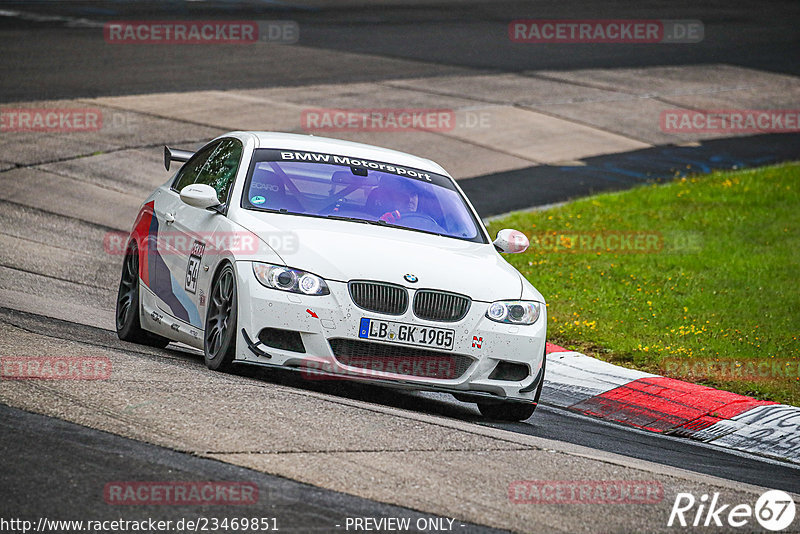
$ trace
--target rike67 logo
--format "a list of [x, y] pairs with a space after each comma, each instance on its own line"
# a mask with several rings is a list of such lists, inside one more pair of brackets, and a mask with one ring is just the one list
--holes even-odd
[[777, 532], [785, 529], [791, 525], [795, 519], [796, 509], [795, 503], [790, 495], [780, 490], [771, 490], [762, 494], [757, 500], [754, 507], [749, 504], [732, 504], [720, 502], [720, 493], [714, 493], [711, 497], [704, 493], [698, 500], [692, 493], [679, 493], [676, 497], [668, 521], [667, 526], [694, 527], [712, 527], [741, 528], [751, 526], [745, 530], [752, 531], [752, 518], [764, 529]]

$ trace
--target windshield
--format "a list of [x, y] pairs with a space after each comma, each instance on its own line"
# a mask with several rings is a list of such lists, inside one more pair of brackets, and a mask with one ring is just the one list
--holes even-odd
[[255, 151], [242, 201], [242, 208], [274, 211], [311, 216], [340, 218], [361, 222], [388, 225], [478, 242], [484, 242], [476, 220], [449, 178], [425, 171], [373, 161], [326, 154], [262, 149]]

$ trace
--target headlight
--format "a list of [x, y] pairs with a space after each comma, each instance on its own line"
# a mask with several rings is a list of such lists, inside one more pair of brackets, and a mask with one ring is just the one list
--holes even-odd
[[525, 301], [496, 301], [491, 304], [486, 313], [486, 317], [493, 321], [503, 323], [529, 325], [535, 323], [539, 316], [540, 312], [538, 303]]
[[300, 270], [269, 264], [253, 262], [253, 271], [258, 281], [263, 285], [267, 287], [290, 292], [308, 295], [326, 295], [330, 293], [329, 289], [325, 281], [321, 278], [313, 274]]

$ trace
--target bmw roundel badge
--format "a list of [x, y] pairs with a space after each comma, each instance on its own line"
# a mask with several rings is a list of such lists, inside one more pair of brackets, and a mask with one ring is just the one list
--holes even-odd
[[415, 283], [419, 280], [418, 279], [415, 275], [411, 274], [406, 274], [404, 277], [404, 279], [410, 283]]

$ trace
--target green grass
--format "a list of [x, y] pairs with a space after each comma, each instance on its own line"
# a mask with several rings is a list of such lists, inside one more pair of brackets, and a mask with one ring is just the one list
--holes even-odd
[[[492, 236], [503, 227], [521, 230], [531, 238], [532, 247], [524, 254], [506, 256], [543, 294], [548, 303], [548, 340], [624, 366], [709, 385], [766, 400], [800, 405], [800, 169], [800, 162], [749, 170], [720, 172], [586, 198], [544, 211], [514, 213], [489, 225]], [[568, 237], [573, 231], [606, 237], [616, 232], [644, 232], [657, 238], [660, 246], [647, 252], [621, 253], [617, 249], [582, 247]], [[541, 235], [559, 235], [558, 252]], [[708, 366], [724, 366], [725, 372], [703, 372]], [[686, 364], [701, 365], [688, 374]], [[761, 376], [753, 379], [753, 369], [760, 370]]]

